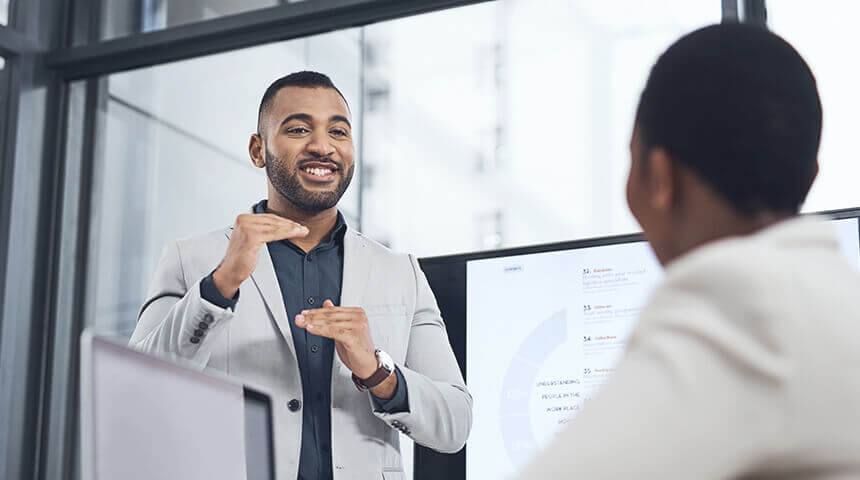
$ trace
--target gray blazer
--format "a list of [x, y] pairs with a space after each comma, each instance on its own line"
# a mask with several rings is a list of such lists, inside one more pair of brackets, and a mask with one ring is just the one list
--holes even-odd
[[[393, 252], [350, 228], [344, 238], [344, 263], [341, 305], [365, 308], [375, 345], [389, 353], [399, 366], [408, 387], [409, 412], [391, 414], [375, 411], [368, 392], [359, 392], [351, 380], [351, 373], [335, 353], [332, 376], [332, 460], [335, 479], [405, 479], [399, 448], [398, 429], [420, 444], [448, 454], [463, 448], [472, 424], [472, 401], [454, 357], [435, 298], [414, 256]], [[201, 299], [199, 284], [222, 260], [233, 228], [173, 242], [164, 249], [130, 344], [143, 351], [180, 357], [205, 369], [214, 369], [267, 388], [272, 392], [277, 479], [294, 480], [297, 476], [303, 415], [288, 408], [289, 399], [302, 399], [302, 386], [285, 306], [268, 249], [261, 247], [256, 270], [240, 287], [240, 296], [234, 313]], [[200, 344], [189, 342], [198, 324], [205, 319], [212, 323]]]

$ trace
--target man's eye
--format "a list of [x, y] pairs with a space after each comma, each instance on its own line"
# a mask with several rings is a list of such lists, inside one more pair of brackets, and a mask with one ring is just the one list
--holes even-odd
[[332, 130], [330, 133], [333, 135], [337, 136], [344, 137], [348, 136], [348, 134], [345, 130], [337, 129], [336, 130]]
[[292, 127], [287, 129], [287, 132], [293, 134], [303, 134], [309, 132], [309, 130], [303, 127]]

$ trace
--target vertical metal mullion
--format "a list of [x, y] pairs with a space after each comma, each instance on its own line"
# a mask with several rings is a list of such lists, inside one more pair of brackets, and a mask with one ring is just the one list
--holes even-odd
[[[77, 462], [78, 348], [81, 329], [89, 227], [89, 197], [92, 165], [91, 148], [95, 121], [98, 79], [87, 80], [82, 138], [84, 147], [79, 153], [70, 151], [70, 130], [76, 119], [71, 118], [71, 84], [66, 78], [56, 78], [54, 87], [57, 97], [54, 102], [56, 117], [53, 130], [57, 135], [46, 135], [44, 141], [54, 143], [45, 149], [53, 152], [54, 174], [45, 188], [53, 194], [51, 205], [49, 263], [46, 267], [48, 294], [44, 306], [43, 318], [47, 319], [43, 348], [40, 413], [37, 466], [33, 479], [78, 478]], [[56, 6], [64, 11], [59, 21], [61, 47], [73, 45], [80, 34], [88, 41], [97, 40], [100, 6], [81, 0], [66, 0]]]
[[16, 14], [18, 10], [18, 0], [9, 0], [8, 6], [7, 19], [7, 26], [11, 27], [15, 27], [17, 23], [16, 20]]
[[49, 405], [50, 388], [53, 368], [55, 321], [56, 317], [55, 304], [58, 277], [59, 243], [61, 216], [63, 208], [63, 179], [65, 175], [65, 163], [63, 158], [67, 107], [67, 84], [60, 80], [55, 80], [47, 101], [46, 127], [45, 132], [58, 132], [58, 136], [45, 135], [45, 142], [53, 142], [53, 145], [46, 145], [46, 170], [43, 170], [41, 190], [44, 194], [40, 202], [39, 212], [45, 216], [39, 237], [40, 251], [45, 253], [38, 256], [37, 270], [39, 288], [33, 288], [39, 297], [34, 303], [33, 325], [39, 318], [43, 323], [43, 328], [38, 329], [42, 335], [33, 337], [34, 343], [31, 347], [38, 361], [40, 377], [37, 392], [36, 435], [33, 453], [34, 479], [43, 478], [44, 458], [50, 412]]
[[[34, 363], [34, 338], [38, 329], [34, 321], [35, 301], [30, 294], [35, 282], [12, 285], [11, 279], [29, 278], [33, 265], [24, 265], [19, 259], [21, 243], [34, 239], [21, 237], [16, 228], [29, 225], [16, 214], [17, 201], [29, 195], [19, 193], [23, 185], [17, 185], [16, 178], [32, 179], [18, 150], [31, 147], [18, 142], [19, 135], [27, 137], [27, 131], [18, 129], [22, 93], [32, 87], [34, 64], [32, 51], [7, 58], [7, 98], [6, 111], [0, 113], [5, 119], [2, 149], [3, 155], [0, 196], [0, 343], [0, 363], [3, 369], [0, 378], [15, 387], [15, 391], [3, 392], [0, 387], [0, 418], [9, 422], [8, 429], [0, 431], [0, 477], [29, 478], [35, 469], [30, 461], [35, 446], [38, 409], [33, 398], [38, 398], [40, 377], [31, 376], [29, 369]], [[32, 20], [32, 4], [21, 5], [16, 3], [10, 5], [8, 26], [23, 35], [29, 35], [34, 45], [39, 44]], [[38, 163], [44, 156], [30, 160]], [[29, 127], [38, 129], [38, 124]], [[19, 272], [21, 266], [25, 271]]]
[[[89, 243], [93, 177], [96, 154], [99, 111], [103, 91], [101, 79], [85, 80], [82, 129], [79, 136], [83, 141], [80, 149], [74, 148], [75, 141], [67, 140], [66, 165], [64, 187], [68, 189], [62, 211], [60, 238], [63, 242], [57, 252], [57, 280], [55, 301], [52, 373], [50, 377], [52, 397], [47, 404], [53, 417], [45, 433], [43, 442], [50, 445], [43, 478], [77, 478], [78, 420], [79, 338], [85, 322]], [[73, 89], [69, 87], [70, 91], [66, 118], [72, 118]], [[71, 136], [72, 119], [66, 126], [67, 137]]]
[[738, 0], [721, 0], [722, 23], [735, 23], [740, 21], [740, 17], [739, 10]]
[[365, 147], [365, 124], [364, 120], [366, 115], [366, 86], [365, 75], [366, 53], [366, 44], [365, 27], [360, 27], [359, 37], [360, 59], [359, 99], [360, 104], [358, 124], [359, 130], [359, 150], [358, 154], [359, 166], [358, 184], [357, 229], [361, 232], [364, 224], [364, 196], [365, 190], [364, 185], [367, 171], [365, 153], [367, 150]]
[[[10, 229], [10, 221], [14, 171], [17, 133], [19, 101], [22, 83], [19, 57], [6, 57], [4, 85], [7, 100], [4, 111], [0, 111], [5, 122], [2, 126], [3, 131], [0, 135], [0, 147], [4, 160], [0, 166], [0, 212], [0, 307], [4, 302], [4, 298]], [[7, 28], [15, 28], [24, 23], [24, 9], [19, 7], [17, 0], [10, 0], [9, 5]], [[0, 308], [0, 342], [2, 342], [2, 334], [3, 312]]]
[[[3, 75], [3, 84], [1, 88], [5, 89], [6, 101], [0, 114], [4, 120], [0, 134], [0, 151], [4, 160], [0, 166], [0, 306], [4, 296], [10, 228], [10, 218], [14, 169], [15, 141], [17, 130], [18, 93], [20, 86], [20, 79], [17, 73], [17, 62], [14, 58], [7, 58]], [[0, 345], [2, 345], [3, 324], [3, 316], [2, 309], [0, 309]]]
[[[47, 99], [45, 107], [43, 161], [40, 206], [38, 211], [44, 216], [38, 238], [43, 253], [35, 266], [37, 277], [41, 276], [41, 289], [34, 287], [41, 297], [34, 303], [33, 325], [38, 321], [44, 322], [40, 337], [34, 337], [40, 344], [31, 346], [39, 355], [38, 405], [36, 412], [36, 426], [32, 459], [33, 470], [32, 479], [37, 480], [47, 478], [55, 448], [51, 435], [56, 418], [57, 411], [51, 408], [53, 399], [59, 393], [54, 389], [57, 346], [62, 345], [57, 341], [58, 317], [57, 303], [61, 264], [64, 202], [66, 169], [66, 152], [68, 133], [69, 83], [55, 73], [40, 69], [39, 74], [46, 79]], [[56, 25], [60, 30], [52, 48], [69, 45], [73, 19], [71, 14], [72, 0], [45, 3], [41, 6], [57, 9]]]
[[765, 2], [765, 0], [743, 0], [743, 22], [764, 27], [767, 28], [767, 12]]

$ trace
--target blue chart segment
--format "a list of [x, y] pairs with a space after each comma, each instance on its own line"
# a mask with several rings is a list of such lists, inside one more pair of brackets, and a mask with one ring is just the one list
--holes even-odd
[[536, 383], [541, 366], [555, 349], [563, 345], [568, 339], [566, 310], [561, 310], [542, 322], [522, 343], [513, 357], [508, 367], [504, 378], [500, 409], [500, 422], [505, 449], [513, 465], [520, 467], [531, 459], [537, 444], [531, 422], [530, 407], [531, 393]]

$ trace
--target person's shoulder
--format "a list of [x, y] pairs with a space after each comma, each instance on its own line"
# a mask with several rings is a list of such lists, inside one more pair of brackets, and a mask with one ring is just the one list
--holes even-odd
[[684, 283], [695, 286], [701, 283], [705, 286], [725, 285], [739, 287], [743, 283], [754, 281], [762, 274], [764, 264], [769, 262], [767, 248], [743, 238], [733, 238], [701, 246], [677, 259], [668, 265], [665, 270], [665, 284]]
[[728, 324], [743, 324], [749, 322], [751, 310], [757, 310], [760, 299], [772, 297], [770, 276], [775, 274], [777, 265], [766, 247], [748, 238], [732, 238], [704, 245], [686, 254], [666, 266], [664, 280], [656, 287], [642, 313], [645, 323], [670, 324], [687, 328], [721, 330]]
[[819, 262], [821, 258], [838, 258], [837, 243], [827, 224], [815, 218], [798, 218], [785, 221], [750, 235], [733, 237], [705, 244], [687, 253], [666, 267], [666, 283], [688, 283], [726, 290], [741, 296], [755, 287], [768, 288], [793, 275], [799, 270], [810, 268], [807, 264]]
[[[826, 230], [822, 231], [817, 224], [807, 221], [793, 220], [750, 235], [728, 238], [705, 244], [685, 254], [666, 266], [664, 281], [655, 289], [645, 313], [649, 316], [671, 317], [677, 312], [702, 312], [693, 316], [709, 315], [746, 328], [766, 330], [785, 316], [785, 305], [801, 306], [812, 301], [804, 292], [813, 290], [816, 280], [809, 278], [809, 271], [818, 271], [815, 265], [823, 260], [840, 259]], [[785, 320], [781, 325], [787, 329]], [[833, 273], [821, 272], [825, 276]]]

